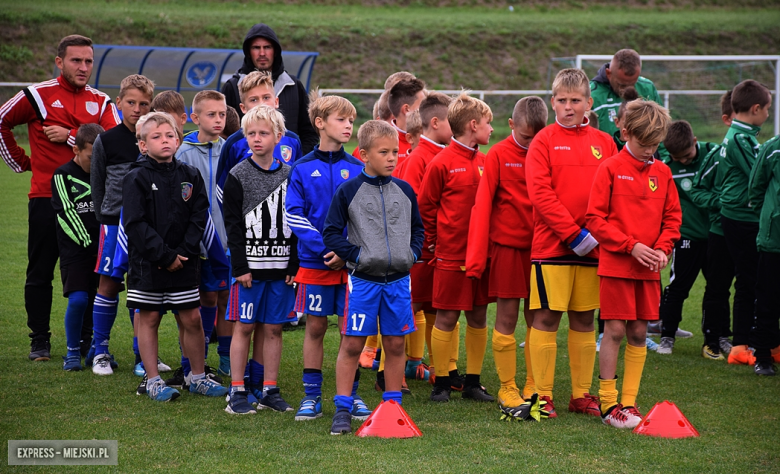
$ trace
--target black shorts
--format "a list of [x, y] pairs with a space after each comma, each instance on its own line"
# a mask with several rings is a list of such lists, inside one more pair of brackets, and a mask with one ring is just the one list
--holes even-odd
[[200, 296], [198, 286], [188, 287], [169, 288], [147, 291], [128, 288], [127, 293], [127, 308], [153, 311], [160, 311], [178, 309], [191, 309], [200, 307]]
[[99, 282], [99, 275], [94, 272], [96, 257], [85, 257], [84, 259], [76, 260], [64, 265], [60, 265], [61, 278], [63, 287], [63, 296], [67, 297], [71, 292], [80, 291], [85, 291], [89, 293], [95, 293]]

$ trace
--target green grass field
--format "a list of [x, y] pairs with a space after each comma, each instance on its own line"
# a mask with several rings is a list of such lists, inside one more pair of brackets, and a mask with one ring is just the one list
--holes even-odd
[[[464, 402], [455, 394], [450, 404], [433, 404], [427, 400], [430, 390], [425, 382], [409, 382], [414, 395], [405, 399], [405, 408], [424, 434], [421, 439], [385, 440], [329, 435], [334, 387], [333, 376], [338, 340], [335, 317], [326, 338], [324, 418], [310, 422], [294, 422], [293, 415], [263, 412], [247, 417], [234, 417], [224, 413], [225, 401], [185, 394], [175, 403], [159, 404], [134, 394], [139, 379], [132, 375], [132, 330], [122, 310], [114, 328], [111, 348], [121, 366], [113, 376], [99, 378], [90, 372], [63, 373], [60, 358], [65, 352], [63, 317], [66, 305], [56, 274], [52, 318], [52, 361], [37, 363], [27, 361], [29, 347], [23, 302], [24, 273], [26, 265], [26, 195], [30, 175], [15, 175], [5, 168], [0, 171], [0, 186], [6, 198], [0, 213], [0, 240], [5, 243], [0, 263], [0, 324], [4, 328], [0, 343], [0, 361], [4, 369], [0, 389], [0, 439], [106, 439], [119, 441], [119, 472], [135, 472], [161, 469], [205, 472], [266, 470], [288, 472], [431, 472], [454, 471], [493, 472], [776, 472], [780, 458], [777, 448], [780, 418], [780, 378], [757, 378], [750, 369], [707, 360], [700, 357], [699, 305], [703, 284], [699, 280], [686, 306], [682, 327], [697, 334], [693, 339], [679, 340], [671, 357], [649, 353], [638, 402], [645, 411], [658, 401], [670, 400], [676, 403], [701, 434], [701, 438], [673, 440], [645, 437], [607, 427], [595, 418], [565, 412], [570, 390], [564, 323], [560, 332], [555, 395], [561, 414], [558, 419], [537, 423], [501, 423], [496, 405]], [[301, 382], [303, 330], [284, 333], [284, 353], [279, 383], [286, 400], [296, 405], [303, 393]], [[179, 357], [174, 320], [168, 316], [161, 325], [161, 358], [173, 365]], [[373, 388], [373, 372], [363, 371], [361, 394], [373, 408], [382, 398]], [[489, 347], [484, 364], [483, 382], [494, 395], [499, 387]], [[101, 468], [57, 467], [55, 472], [103, 472]], [[16, 467], [12, 472], [53, 472], [52, 467]], [[524, 375], [524, 361], [519, 350], [519, 379]], [[217, 365], [216, 352], [212, 345], [210, 364]], [[519, 341], [524, 338], [524, 327], [516, 332]], [[494, 309], [491, 305], [489, 323], [492, 328]]]

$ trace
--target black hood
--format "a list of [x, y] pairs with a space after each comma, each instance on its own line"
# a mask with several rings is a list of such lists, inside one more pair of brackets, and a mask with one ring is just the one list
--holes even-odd
[[251, 59], [251, 55], [249, 50], [252, 40], [259, 37], [266, 39], [272, 43], [274, 47], [274, 59], [272, 67], [272, 76], [274, 83], [284, 71], [284, 66], [282, 56], [282, 48], [277, 37], [275, 32], [266, 24], [259, 23], [254, 25], [247, 34], [243, 43], [244, 63], [238, 72], [241, 74], [247, 74], [257, 69]]
[[592, 81], [605, 84], [609, 84], [609, 81], [606, 74], [606, 70], [610, 63], [605, 63], [598, 71], [596, 76], [592, 79]]

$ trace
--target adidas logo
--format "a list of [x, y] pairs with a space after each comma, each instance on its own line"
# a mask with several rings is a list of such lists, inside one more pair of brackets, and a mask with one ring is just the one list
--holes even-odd
[[74, 187], [76, 186], [72, 186], [71, 188], [71, 192], [73, 193], [77, 193], [79, 191]]
[[409, 330], [409, 327], [407, 323], [402, 329], [402, 331], [406, 331]]
[[320, 177], [321, 175], [322, 174], [318, 171], [320, 170], [315, 170], [311, 175], [311, 177]]
[[56, 100], [55, 102], [51, 104], [52, 107], [59, 108], [64, 108], [64, 107], [59, 100]]
[[158, 189], [154, 183], [152, 183], [152, 191], [157, 191]]

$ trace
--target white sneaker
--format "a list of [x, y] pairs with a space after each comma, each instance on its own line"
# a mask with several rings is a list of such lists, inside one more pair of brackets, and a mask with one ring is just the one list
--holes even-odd
[[602, 422], [607, 425], [622, 429], [633, 429], [641, 422], [641, 418], [628, 409], [624, 408], [622, 405], [618, 404], [610, 411], [608, 415], [602, 417]]
[[171, 367], [166, 364], [158, 357], [157, 364], [158, 373], [169, 372], [172, 370]]
[[93, 363], [92, 370], [94, 374], [99, 375], [105, 376], [113, 374], [113, 370], [111, 367], [111, 357], [108, 353], [98, 355], [94, 358]]
[[656, 348], [656, 352], [660, 354], [668, 355], [673, 353], [673, 348], [675, 343], [675, 339], [670, 337], [662, 337], [657, 349]]
[[683, 330], [679, 328], [678, 328], [675, 335], [676, 338], [691, 338], [693, 335], [693, 333], [688, 331]]

